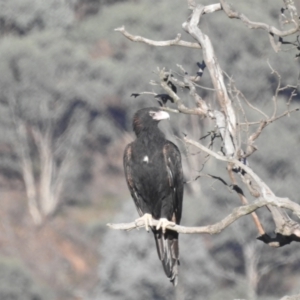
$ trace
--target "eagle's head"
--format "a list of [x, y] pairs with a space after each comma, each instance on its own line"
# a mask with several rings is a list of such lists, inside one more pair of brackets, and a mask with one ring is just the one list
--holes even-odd
[[170, 116], [167, 112], [160, 109], [160, 108], [155, 107], [151, 107], [149, 108], [145, 108], [138, 110], [135, 114], [133, 118], [133, 129], [137, 136], [141, 131], [145, 130], [149, 130], [152, 127], [156, 127], [159, 121], [170, 118]]

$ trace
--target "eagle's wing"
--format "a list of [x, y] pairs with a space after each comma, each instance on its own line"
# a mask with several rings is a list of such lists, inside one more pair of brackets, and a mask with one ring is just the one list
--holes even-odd
[[[173, 202], [171, 206], [173, 208], [171, 220], [177, 224], [180, 223], [182, 211], [183, 189], [183, 174], [181, 162], [181, 155], [176, 145], [169, 141], [166, 141], [163, 148], [164, 158], [168, 176], [168, 180], [170, 188], [172, 191], [172, 196], [169, 201]], [[178, 278], [179, 254], [178, 232], [167, 229], [165, 233], [160, 230], [153, 229], [154, 236], [156, 243], [157, 251], [167, 276], [176, 287]]]
[[135, 203], [138, 212], [140, 216], [143, 216], [142, 205], [142, 200], [139, 194], [137, 189], [136, 184], [133, 180], [132, 169], [132, 160], [131, 156], [132, 152], [132, 143], [131, 143], [126, 146], [124, 153], [123, 159], [123, 163], [124, 167], [126, 181], [132, 197]]
[[183, 189], [183, 174], [181, 160], [181, 155], [179, 150], [176, 145], [169, 141], [167, 141], [164, 146], [163, 151], [165, 159], [167, 169], [168, 173], [170, 187], [174, 190], [173, 199], [173, 212], [172, 221], [178, 224], [180, 223], [182, 211]]

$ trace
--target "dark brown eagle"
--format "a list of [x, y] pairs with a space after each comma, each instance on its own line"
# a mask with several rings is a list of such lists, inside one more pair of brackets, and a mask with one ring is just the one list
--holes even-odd
[[[165, 228], [168, 224], [173, 223], [179, 224], [181, 220], [183, 192], [183, 176], [180, 153], [176, 145], [166, 139], [163, 133], [158, 129], [158, 121], [169, 118], [169, 114], [158, 108], [152, 107], [142, 109], [136, 112], [133, 119], [133, 129], [136, 135], [136, 140], [127, 145], [124, 154], [124, 167], [126, 179], [131, 195], [134, 201], [141, 220], [142, 218], [145, 222], [147, 232], [150, 227], [154, 234], [158, 255], [163, 264], [164, 270], [167, 276], [174, 285], [177, 285], [179, 258], [178, 233]], [[152, 226], [152, 218], [160, 221], [157, 226]]]

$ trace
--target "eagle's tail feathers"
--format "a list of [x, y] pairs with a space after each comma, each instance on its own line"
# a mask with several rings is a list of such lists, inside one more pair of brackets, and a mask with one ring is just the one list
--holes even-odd
[[155, 238], [158, 255], [162, 263], [165, 273], [175, 287], [178, 282], [178, 275], [179, 255], [178, 232], [167, 230], [163, 235], [162, 230], [153, 229], [154, 236]]

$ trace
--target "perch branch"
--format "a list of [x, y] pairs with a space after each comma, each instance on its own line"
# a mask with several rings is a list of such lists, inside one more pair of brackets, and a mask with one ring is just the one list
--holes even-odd
[[[191, 234], [198, 233], [203, 233], [214, 234], [219, 233], [234, 222], [243, 216], [251, 213], [257, 209], [264, 206], [268, 204], [268, 201], [263, 199], [259, 199], [251, 204], [235, 208], [230, 214], [220, 221], [212, 225], [195, 227], [189, 227], [178, 225], [169, 225], [165, 228], [175, 231], [179, 233]], [[107, 224], [107, 226], [113, 229], [120, 230], [127, 230], [137, 229], [145, 227], [144, 220], [140, 220], [137, 222], [126, 223], [114, 224]], [[158, 221], [153, 219], [152, 222], [155, 227], [158, 223]]]
[[[188, 227], [179, 225], [169, 225], [165, 228], [175, 231], [179, 233], [188, 234], [198, 234], [202, 233], [215, 234], [219, 233], [229, 226], [234, 222], [240, 218], [253, 212], [259, 208], [269, 205], [269, 201], [261, 198], [259, 198], [251, 204], [246, 205], [234, 208], [232, 212], [220, 221], [212, 225], [192, 227]], [[275, 237], [272, 237], [267, 234], [262, 235], [257, 238], [272, 247], [278, 247], [283, 246], [292, 242], [293, 241], [299, 241], [300, 239], [296, 236], [291, 235], [287, 237], [279, 233], [277, 233]], [[109, 223], [106, 225], [112, 229], [119, 230], [125, 230], [127, 231], [135, 229], [139, 229], [145, 227], [144, 220], [140, 220], [136, 222], [124, 223], [113, 224]], [[157, 226], [159, 221], [153, 219], [152, 222], [153, 226]]]

